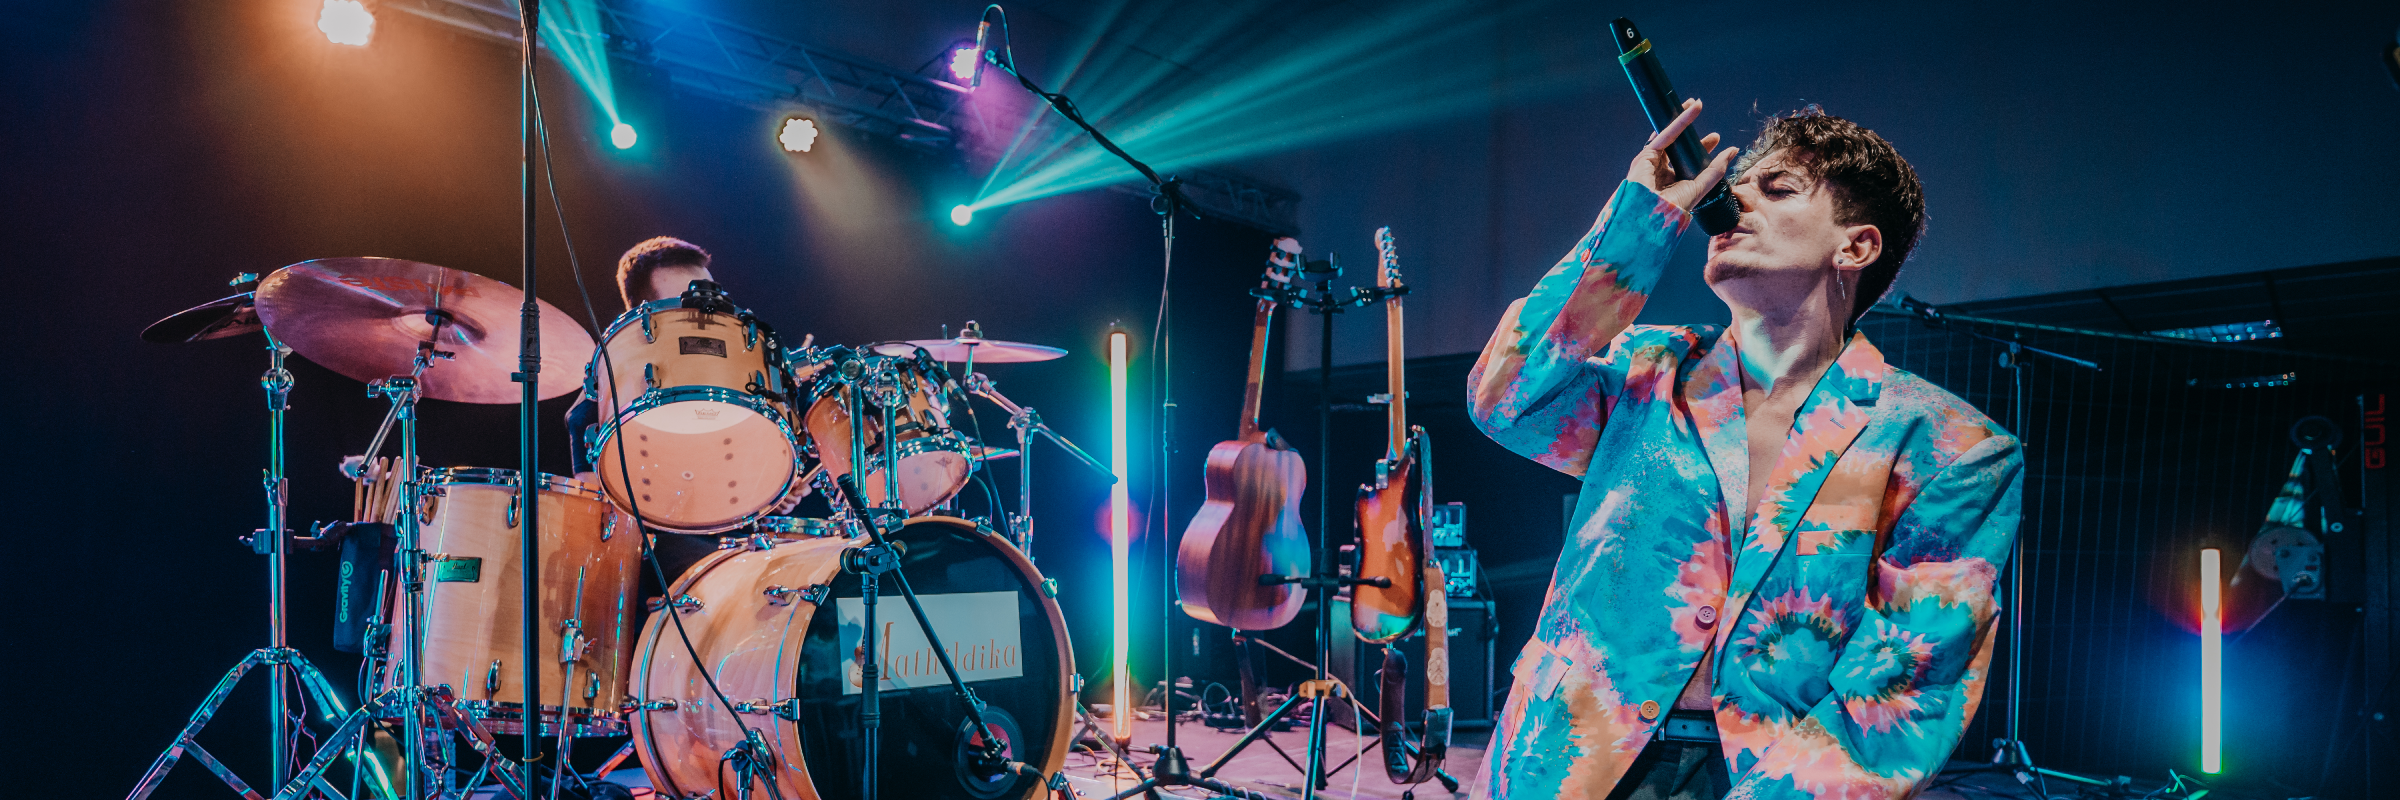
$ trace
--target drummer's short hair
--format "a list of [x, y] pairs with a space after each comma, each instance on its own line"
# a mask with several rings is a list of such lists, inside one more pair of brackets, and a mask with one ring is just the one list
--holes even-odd
[[[652, 273], [660, 268], [681, 267], [708, 268], [712, 257], [707, 251], [690, 242], [669, 236], [657, 236], [641, 242], [626, 251], [620, 259], [617, 276], [621, 296], [628, 310], [640, 303], [658, 299], [646, 296]], [[638, 299], [634, 296], [637, 291], [646, 295]]]

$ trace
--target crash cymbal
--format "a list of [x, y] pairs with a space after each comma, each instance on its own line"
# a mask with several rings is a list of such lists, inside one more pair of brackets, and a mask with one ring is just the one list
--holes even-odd
[[1038, 362], [1061, 358], [1068, 352], [1064, 349], [1025, 343], [962, 336], [948, 339], [911, 340], [878, 343], [870, 346], [875, 354], [891, 356], [910, 356], [921, 348], [937, 360], [947, 362], [965, 362], [971, 360], [977, 364]]
[[146, 341], [161, 343], [193, 342], [236, 336], [261, 330], [262, 326], [255, 311], [252, 293], [244, 292], [194, 307], [159, 320], [142, 331], [141, 338]]
[[[417, 348], [434, 330], [425, 312], [437, 302], [450, 320], [442, 325], [437, 350], [449, 355], [435, 360], [422, 376], [421, 387], [425, 397], [457, 402], [494, 404], [518, 402], [521, 389], [509, 378], [517, 370], [520, 290], [500, 281], [449, 268], [389, 258], [355, 257], [319, 259], [286, 266], [263, 279], [256, 292], [257, 315], [270, 333], [308, 359], [355, 380], [372, 381], [411, 373]], [[582, 381], [582, 368], [595, 349], [589, 333], [559, 309], [543, 301], [540, 321], [542, 371], [537, 394], [546, 400], [578, 389]]]

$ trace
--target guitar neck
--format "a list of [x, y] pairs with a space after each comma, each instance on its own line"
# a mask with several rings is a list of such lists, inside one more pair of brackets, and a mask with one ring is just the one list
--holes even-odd
[[1260, 299], [1254, 317], [1253, 339], [1249, 357], [1238, 438], [1243, 441], [1263, 441], [1264, 434], [1259, 424], [1260, 409], [1273, 313], [1277, 305], [1273, 300]]
[[[1403, 306], [1401, 296], [1393, 296], [1386, 300], [1387, 322], [1387, 390], [1389, 395], [1387, 453], [1388, 458], [1399, 459], [1403, 454], [1407, 432]], [[1386, 270], [1378, 283], [1384, 288], [1391, 288], [1395, 282], [1391, 273]]]

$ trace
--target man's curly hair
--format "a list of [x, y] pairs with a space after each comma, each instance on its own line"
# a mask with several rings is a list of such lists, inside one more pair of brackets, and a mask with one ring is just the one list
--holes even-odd
[[1910, 164], [1881, 136], [1850, 121], [1828, 114], [1814, 104], [1795, 111], [1768, 117], [1755, 141], [1740, 157], [1734, 169], [1737, 177], [1771, 154], [1784, 151], [1795, 167], [1834, 189], [1837, 222], [1845, 225], [1872, 224], [1882, 233], [1882, 249], [1877, 259], [1861, 270], [1849, 322], [1854, 325], [1890, 287], [1925, 229], [1926, 217], [1922, 185]]
[[621, 298], [629, 310], [641, 303], [662, 298], [647, 297], [652, 273], [659, 268], [680, 267], [707, 268], [712, 256], [699, 246], [674, 237], [658, 236], [638, 243], [623, 254], [620, 260], [617, 275]]

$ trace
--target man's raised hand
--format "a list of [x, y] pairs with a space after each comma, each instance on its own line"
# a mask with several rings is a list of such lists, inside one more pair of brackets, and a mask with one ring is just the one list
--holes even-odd
[[[1692, 180], [1679, 180], [1664, 149], [1688, 128], [1703, 108], [1699, 99], [1687, 99], [1680, 114], [1650, 138], [1630, 165], [1627, 179], [1651, 189], [1664, 199], [1688, 211], [1726, 175], [1740, 149], [1730, 147], [1714, 155], [1705, 169]], [[1719, 135], [1712, 132], [1701, 138], [1700, 147], [1704, 153], [1714, 151], [1720, 140]]]

